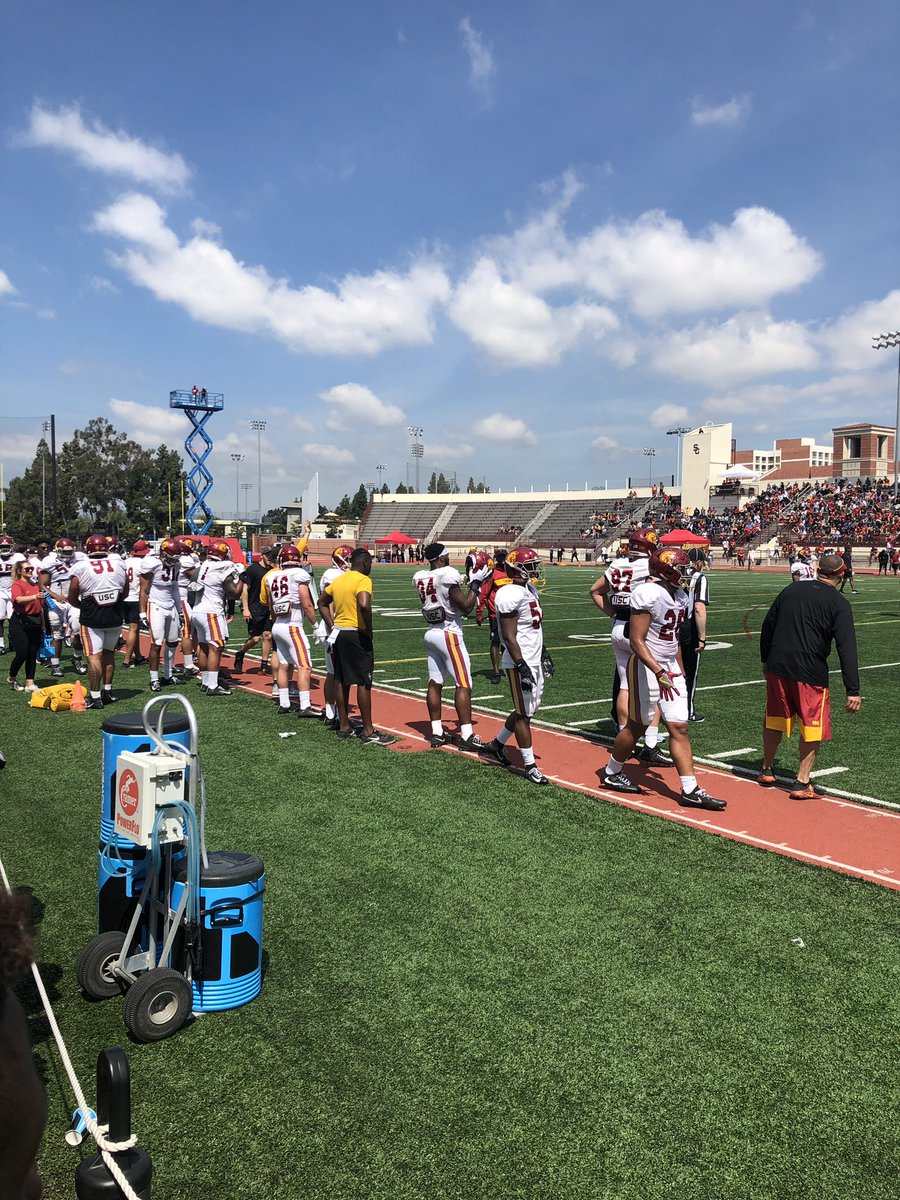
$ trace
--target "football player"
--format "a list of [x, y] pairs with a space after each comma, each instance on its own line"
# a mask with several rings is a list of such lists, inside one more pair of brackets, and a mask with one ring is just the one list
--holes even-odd
[[5, 623], [13, 613], [11, 592], [12, 584], [12, 571], [15, 564], [24, 560], [24, 555], [15, 551], [15, 547], [12, 539], [3, 535], [0, 539], [0, 654], [7, 653], [7, 648], [4, 639]]
[[124, 600], [128, 587], [124, 564], [120, 559], [116, 564], [109, 559], [105, 537], [94, 534], [85, 541], [85, 558], [74, 563], [67, 599], [69, 604], [79, 610], [81, 638], [88, 661], [88, 682], [90, 695], [85, 707], [96, 709], [115, 702], [112, 687], [115, 665], [115, 651], [124, 618]]
[[199, 673], [194, 661], [195, 644], [192, 640], [192, 591], [200, 562], [196, 540], [191, 534], [177, 538], [181, 549], [178, 580], [182, 621], [181, 630], [181, 646], [183, 658], [183, 666], [174, 667], [174, 673], [192, 677]]
[[140, 653], [139, 637], [140, 621], [140, 592], [141, 570], [144, 560], [150, 551], [150, 544], [146, 541], [140, 539], [134, 542], [131, 553], [125, 559], [125, 565], [128, 588], [124, 604], [125, 623], [127, 627], [123, 660], [120, 666], [124, 669], [131, 669], [143, 664], [146, 660]]
[[[603, 575], [591, 586], [590, 595], [595, 604], [613, 620], [611, 641], [616, 663], [613, 685], [614, 716], [618, 733], [626, 724], [628, 708], [628, 686], [626, 668], [631, 652], [629, 637], [630, 598], [633, 589], [648, 578], [648, 564], [650, 556], [658, 547], [658, 536], [654, 530], [638, 528], [632, 531], [627, 542], [625, 555], [613, 560]], [[659, 747], [659, 711], [643, 735], [645, 744], [639, 755], [641, 761], [653, 765], [671, 765]]]
[[502, 664], [506, 672], [513, 700], [513, 710], [496, 736], [484, 749], [503, 766], [511, 765], [504, 746], [514, 735], [521, 753], [527, 781], [544, 786], [550, 782], [536, 766], [531, 731], [531, 720], [541, 701], [545, 676], [553, 676], [552, 662], [544, 650], [542, 631], [542, 609], [534, 582], [540, 568], [539, 555], [531, 547], [521, 546], [508, 553], [504, 566], [511, 583], [498, 590], [495, 602], [503, 651]]
[[658, 704], [669, 730], [671, 754], [680, 777], [681, 791], [678, 801], [684, 807], [722, 811], [727, 802], [710, 797], [697, 783], [688, 728], [688, 705], [679, 642], [679, 632], [685, 616], [687, 597], [682, 587], [691, 568], [690, 560], [684, 550], [668, 547], [656, 551], [649, 560], [649, 579], [635, 587], [631, 594], [630, 639], [631, 653], [627, 668], [629, 687], [628, 721], [617, 735], [600, 786], [634, 795], [642, 790], [624, 774], [624, 763], [633, 751], [638, 739], [651, 722]]
[[56, 677], [62, 676], [60, 661], [64, 639], [68, 639], [73, 647], [73, 664], [78, 673], [85, 674], [78, 627], [78, 613], [70, 608], [68, 601], [69, 585], [76, 561], [84, 558], [70, 539], [62, 537], [57, 540], [52, 551], [41, 560], [38, 579], [48, 598], [48, 616], [54, 644], [54, 653], [51, 659], [51, 674]]
[[277, 568], [265, 575], [269, 609], [272, 619], [272, 635], [278, 659], [277, 677], [279, 712], [285, 716], [293, 711], [290, 698], [289, 677], [291, 667], [296, 668], [299, 705], [297, 716], [301, 718], [322, 717], [322, 711], [311, 706], [310, 695], [311, 661], [309, 643], [303, 627], [304, 619], [315, 625], [315, 612], [312, 601], [310, 572], [302, 565], [301, 552], [293, 545], [287, 544], [282, 547]]
[[[172, 684], [175, 652], [179, 642], [181, 621], [179, 580], [181, 547], [176, 539], [168, 538], [161, 542], [157, 554], [148, 554], [143, 560], [140, 570], [139, 605], [141, 631], [150, 633], [149, 666], [151, 692], [158, 692], [162, 685]], [[163, 646], [163, 676], [160, 680], [159, 667]]]
[[200, 565], [196, 578], [196, 586], [192, 617], [192, 629], [198, 641], [202, 689], [207, 695], [222, 697], [231, 695], [230, 689], [219, 684], [218, 676], [221, 653], [226, 643], [228, 631], [225, 612], [227, 598], [239, 599], [243, 588], [239, 572], [230, 557], [230, 548], [227, 541], [216, 539], [209, 543], [206, 560]]
[[437, 748], [452, 742], [452, 737], [444, 731], [442, 721], [442, 692], [446, 679], [453, 680], [454, 701], [460, 728], [458, 750], [480, 752], [486, 745], [474, 734], [471, 709], [471, 666], [463, 635], [462, 620], [474, 609], [482, 582], [491, 568], [485, 555], [479, 569], [473, 561], [469, 573], [469, 590], [463, 593], [461, 573], [449, 565], [449, 553], [443, 543], [435, 542], [425, 547], [423, 553], [428, 568], [415, 573], [411, 581], [419, 596], [427, 628], [424, 639], [428, 660], [429, 683], [427, 690], [427, 708], [431, 724], [431, 748]]
[[[328, 631], [324, 618], [321, 618], [315, 628], [315, 637], [324, 646], [326, 666], [326, 675], [324, 683], [325, 715], [324, 723], [327, 728], [336, 730], [339, 726], [334, 665], [331, 648], [327, 641]], [[351, 545], [342, 544], [335, 549], [331, 559], [332, 565], [322, 573], [319, 583], [321, 592], [349, 568], [350, 558], [354, 549]]]
[[[475, 611], [475, 620], [478, 625], [482, 624], [484, 610], [487, 609], [490, 638], [490, 652], [492, 667], [491, 683], [499, 684], [501, 680], [500, 667], [501, 643], [496, 610], [496, 594], [498, 589], [511, 581], [504, 567], [508, 551], [501, 547], [495, 552], [491, 570], [485, 577], [480, 587], [478, 600]], [[476, 571], [480, 564], [476, 561]]]

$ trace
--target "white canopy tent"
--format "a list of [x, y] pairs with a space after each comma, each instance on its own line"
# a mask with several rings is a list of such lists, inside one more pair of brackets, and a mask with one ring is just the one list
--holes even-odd
[[722, 479], [742, 480], [757, 479], [761, 478], [760, 473], [749, 468], [741, 464], [739, 464], [728, 467], [726, 471], [719, 476]]

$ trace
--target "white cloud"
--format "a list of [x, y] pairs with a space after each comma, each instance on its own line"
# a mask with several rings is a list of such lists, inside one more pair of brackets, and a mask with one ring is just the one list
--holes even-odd
[[[11, 478], [18, 474], [20, 470], [30, 466], [36, 455], [37, 445], [42, 435], [39, 428], [40, 417], [36, 423], [37, 433], [10, 433], [0, 429], [0, 460], [6, 467], [5, 479], [7, 484]], [[10, 514], [7, 508], [7, 518], [10, 522], [10, 528], [15, 532], [15, 514]], [[49, 458], [47, 464], [47, 476], [49, 480]], [[49, 445], [49, 433], [46, 437]], [[57, 432], [59, 438], [59, 428]]]
[[693, 98], [691, 106], [691, 123], [699, 127], [712, 125], [725, 127], [734, 125], [751, 111], [752, 103], [750, 94], [745, 94], [740, 96], [732, 97], [729, 101], [717, 106], [708, 105], [698, 97]]
[[344, 466], [354, 464], [355, 457], [351, 450], [331, 444], [309, 443], [302, 448], [303, 455], [309, 462], [311, 469], [329, 466]]
[[87, 276], [87, 282], [90, 288], [95, 291], [116, 294], [120, 293], [118, 287], [107, 277], [95, 275]]
[[51, 148], [71, 153], [81, 165], [108, 174], [125, 176], [138, 183], [158, 187], [161, 191], [174, 192], [184, 190], [191, 173], [181, 155], [167, 153], [121, 131], [112, 131], [96, 120], [88, 127], [77, 106], [61, 106], [55, 113], [36, 103], [32, 109], [30, 125], [22, 140], [26, 145]]
[[17, 289], [14, 286], [6, 273], [2, 270], [0, 270], [0, 296], [16, 294]]
[[819, 361], [807, 328], [796, 322], [775, 322], [766, 314], [742, 313], [717, 326], [703, 325], [673, 333], [661, 341], [653, 359], [653, 367], [662, 374], [718, 388], [726, 387], [756, 377], [789, 371], [814, 369]]
[[619, 444], [617, 440], [605, 435], [600, 435], [593, 439], [590, 444], [592, 449], [599, 451], [609, 451], [619, 448]]
[[[705, 412], [714, 418], [727, 419], [746, 414], [757, 416], [767, 413], [775, 414], [781, 422], [785, 412], [795, 411], [820, 415], [825, 412], [843, 414], [864, 407], [867, 414], [877, 420], [878, 405], [886, 401], [884, 390], [878, 375], [852, 373], [838, 375], [800, 385], [762, 382], [734, 390], [728, 390], [707, 398], [703, 405]], [[894, 397], [887, 396], [888, 405]]]
[[50, 308], [39, 308], [34, 310], [36, 317], [42, 320], [52, 320], [56, 318], [56, 311]]
[[141, 404], [133, 401], [112, 398], [109, 402], [109, 409], [120, 424], [127, 435], [145, 447], [155, 448], [164, 443], [183, 440], [188, 434], [190, 427], [183, 413], [176, 410]]
[[676, 424], [684, 424], [688, 419], [689, 415], [687, 407], [666, 403], [659, 406], [651, 412], [648, 419], [651, 426], [660, 429]]
[[367, 387], [353, 383], [338, 385], [320, 393], [320, 398], [326, 401], [331, 410], [326, 422], [329, 428], [337, 430], [354, 430], [359, 424], [382, 427], [398, 424], [405, 419], [405, 413], [397, 406], [385, 403]]
[[472, 25], [468, 15], [460, 21], [459, 28], [463, 41], [463, 45], [469, 60], [469, 78], [471, 86], [482, 95], [488, 97], [490, 93], [490, 84], [496, 72], [496, 65], [493, 55], [481, 35]]
[[498, 266], [492, 259], [482, 257], [459, 285], [449, 306], [451, 319], [474, 343], [496, 360], [510, 366], [533, 367], [554, 364], [585, 335], [601, 336], [615, 329], [618, 323], [614, 314], [604, 306], [581, 302], [565, 306], [553, 307], [538, 295], [519, 284], [502, 278]]
[[442, 461], [457, 462], [469, 462], [475, 454], [475, 446], [465, 441], [456, 441], [453, 431], [449, 431], [441, 440], [439, 449], [434, 455]]
[[183, 245], [165, 222], [165, 212], [152, 197], [132, 193], [95, 215], [94, 230], [132, 243], [122, 254], [112, 255], [112, 260], [133, 282], [152, 291], [158, 298], [178, 304], [197, 320], [207, 324], [247, 332], [270, 334], [293, 350], [338, 354], [375, 354], [391, 346], [429, 344], [432, 340], [432, 309], [449, 296], [450, 285], [442, 266], [424, 258], [415, 262], [405, 274], [383, 269], [368, 276], [346, 275], [333, 292], [317, 286], [292, 287], [285, 279], [273, 279], [262, 266], [247, 266], [216, 242], [198, 233]]
[[476, 436], [488, 441], [510, 444], [537, 445], [537, 438], [523, 420], [516, 418], [511, 418], [502, 413], [498, 412], [489, 415], [475, 422], [471, 430]]
[[892, 357], [896, 363], [896, 353], [875, 352], [872, 347], [873, 338], [880, 334], [900, 329], [900, 290], [894, 290], [881, 300], [867, 302], [843, 314], [833, 322], [824, 326], [817, 337], [837, 370], [866, 370], [886, 366]]

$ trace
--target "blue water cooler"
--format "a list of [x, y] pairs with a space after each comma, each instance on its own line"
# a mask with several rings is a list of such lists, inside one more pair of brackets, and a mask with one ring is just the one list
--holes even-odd
[[[208, 854], [208, 867], [200, 867], [202, 965], [192, 981], [194, 1012], [209, 1012], [239, 1007], [254, 999], [260, 993], [262, 980], [262, 932], [265, 883], [264, 865], [260, 859], [252, 855], [235, 852], [221, 851]], [[176, 910], [183, 893], [187, 874], [187, 863], [183, 859], [174, 865], [171, 909]]]
[[[141, 712], [123, 712], [105, 718], [102, 724], [102, 789], [98, 870], [98, 931], [127, 930], [146, 876], [147, 850], [116, 834], [114, 824], [118, 755], [125, 751], [140, 752], [151, 751], [152, 745], [144, 730]], [[172, 713], [163, 717], [163, 738], [167, 742], [190, 750], [189, 721], [185, 715]]]

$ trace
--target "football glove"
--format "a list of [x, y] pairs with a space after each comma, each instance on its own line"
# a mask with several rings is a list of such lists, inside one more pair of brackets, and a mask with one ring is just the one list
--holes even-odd
[[661, 670], [656, 676], [658, 683], [660, 695], [660, 699], [668, 701], [680, 694], [678, 689], [675, 685], [674, 677], [667, 670]]
[[493, 568], [489, 565], [486, 565], [478, 570], [474, 570], [470, 573], [469, 580], [469, 585], [471, 590], [478, 590], [492, 572]]
[[522, 688], [524, 692], [532, 692], [535, 682], [535, 678], [528, 664], [523, 658], [515, 662], [516, 669], [520, 678]]
[[139, 627], [141, 632], [150, 632], [150, 626], [148, 618], [146, 614], [141, 614], [139, 620]]
[[555, 665], [549, 652], [543, 648], [541, 658], [541, 668], [544, 675], [547, 679], [552, 679], [555, 674]]

